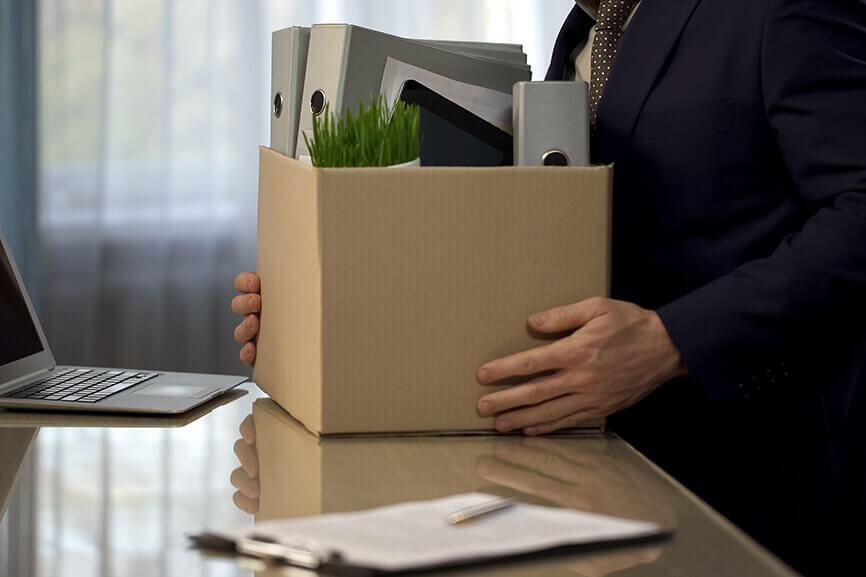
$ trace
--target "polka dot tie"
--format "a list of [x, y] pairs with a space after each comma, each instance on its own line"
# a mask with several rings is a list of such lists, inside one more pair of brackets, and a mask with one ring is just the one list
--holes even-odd
[[638, 0], [600, 0], [591, 57], [590, 108], [592, 131], [596, 131], [597, 123], [598, 107], [623, 34], [623, 29]]

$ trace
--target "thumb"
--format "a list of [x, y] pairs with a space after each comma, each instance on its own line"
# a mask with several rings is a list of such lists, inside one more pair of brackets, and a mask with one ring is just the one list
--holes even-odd
[[582, 327], [593, 319], [606, 314], [609, 309], [607, 298], [595, 297], [574, 304], [558, 307], [532, 315], [529, 320], [530, 327], [540, 332], [551, 333], [561, 332]]

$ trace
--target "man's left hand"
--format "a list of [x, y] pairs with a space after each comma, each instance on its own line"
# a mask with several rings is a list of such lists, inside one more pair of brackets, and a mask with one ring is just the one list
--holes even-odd
[[529, 320], [530, 329], [540, 332], [554, 334], [577, 329], [573, 334], [551, 344], [492, 361], [479, 368], [477, 377], [480, 384], [494, 384], [510, 377], [548, 373], [523, 384], [485, 396], [479, 400], [478, 411], [481, 416], [496, 416], [495, 427], [500, 432], [519, 430], [530, 436], [542, 435], [592, 419], [605, 417], [631, 406], [647, 396], [663, 383], [687, 372], [681, 356], [657, 314], [630, 303], [602, 298], [592, 298], [579, 303], [553, 309], [532, 316]]

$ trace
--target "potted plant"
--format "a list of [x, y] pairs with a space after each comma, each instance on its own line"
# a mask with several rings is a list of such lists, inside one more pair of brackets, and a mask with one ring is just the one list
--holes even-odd
[[323, 114], [313, 119], [313, 139], [303, 135], [314, 166], [323, 168], [352, 167], [419, 166], [420, 149], [420, 110], [416, 107], [399, 101], [390, 109], [381, 95], [368, 104], [360, 103], [356, 112], [347, 111], [345, 116], [337, 117], [326, 107]]

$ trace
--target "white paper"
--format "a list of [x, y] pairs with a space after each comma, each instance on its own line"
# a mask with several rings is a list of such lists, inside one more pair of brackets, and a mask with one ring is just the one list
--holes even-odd
[[385, 66], [380, 91], [390, 107], [399, 99], [404, 83], [410, 80], [416, 81], [509, 134], [513, 133], [512, 126], [513, 122], [512, 109], [514, 96], [481, 86], [460, 82], [413, 65], [388, 57]]
[[341, 553], [343, 564], [385, 571], [401, 571], [474, 561], [546, 550], [565, 545], [580, 545], [652, 536], [661, 533], [657, 524], [622, 519], [590, 513], [518, 503], [512, 507], [464, 524], [450, 525], [446, 519], [450, 513], [497, 498], [491, 494], [469, 493], [431, 501], [413, 502], [359, 512], [266, 522], [234, 531], [213, 533], [235, 541], [252, 534], [263, 536], [282, 542], [316, 542], [323, 550]]

